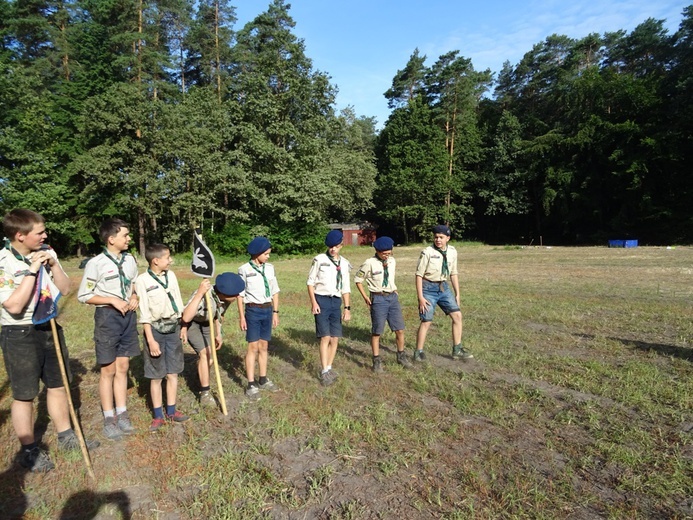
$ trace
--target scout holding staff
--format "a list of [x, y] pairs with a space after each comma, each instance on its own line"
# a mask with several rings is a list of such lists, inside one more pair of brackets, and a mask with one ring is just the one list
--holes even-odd
[[[386, 322], [395, 334], [397, 350], [397, 362], [405, 368], [410, 368], [411, 364], [406, 355], [404, 333], [405, 326], [395, 282], [395, 272], [396, 262], [391, 253], [395, 242], [389, 237], [383, 236], [374, 241], [373, 245], [376, 252], [375, 256], [368, 259], [361, 265], [354, 278], [356, 286], [363, 298], [370, 311], [372, 324], [371, 337], [371, 345], [373, 356], [373, 371], [378, 373], [383, 371], [381, 359], [379, 353], [380, 338], [384, 331]], [[365, 281], [370, 294], [366, 295], [363, 285]]]
[[[46, 451], [40, 448], [34, 434], [33, 402], [39, 392], [39, 382], [43, 381], [47, 389], [47, 408], [58, 435], [58, 447], [63, 450], [78, 450], [80, 446], [76, 435], [70, 424], [68, 399], [62, 375], [51, 324], [34, 325], [33, 316], [39, 300], [35, 295], [37, 288], [37, 276], [41, 269], [49, 270], [50, 281], [63, 295], [70, 291], [70, 282], [53, 250], [43, 244], [47, 237], [44, 218], [39, 214], [27, 209], [14, 209], [4, 216], [3, 227], [8, 241], [0, 252], [0, 342], [13, 396], [11, 408], [12, 424], [22, 447], [17, 457], [21, 466], [33, 472], [46, 472], [55, 468]], [[58, 327], [58, 341], [61, 353], [66, 360], [67, 354], [62, 329]], [[98, 441], [91, 441], [86, 443], [89, 449], [98, 447]]]

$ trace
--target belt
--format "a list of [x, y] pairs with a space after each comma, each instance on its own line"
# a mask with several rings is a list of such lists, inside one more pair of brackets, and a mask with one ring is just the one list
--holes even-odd
[[244, 304], [248, 307], [261, 308], [267, 308], [272, 306], [272, 303], [270, 302], [266, 302], [268, 303], [257, 304], [259, 303], [248, 303]]
[[370, 295], [371, 297], [376, 296], [388, 296], [393, 294], [395, 292], [371, 292]]

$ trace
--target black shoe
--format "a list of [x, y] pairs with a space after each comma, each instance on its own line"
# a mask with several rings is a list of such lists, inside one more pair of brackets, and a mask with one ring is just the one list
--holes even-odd
[[33, 472], [45, 473], [54, 469], [54, 465], [46, 452], [38, 447], [35, 447], [31, 449], [22, 449], [19, 455], [19, 462], [21, 466]]

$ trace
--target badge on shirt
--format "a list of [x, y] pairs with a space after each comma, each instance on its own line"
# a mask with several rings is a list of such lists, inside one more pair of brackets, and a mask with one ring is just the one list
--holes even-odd
[[87, 290], [91, 291], [95, 288], [96, 284], [96, 280], [88, 278], [87, 281], [86, 286]]
[[356, 273], [356, 277], [361, 278], [363, 278], [365, 275], [365, 271], [362, 269], [361, 269]]
[[5, 270], [0, 270], [0, 287], [14, 287], [14, 281], [11, 277], [7, 277], [4, 271]]

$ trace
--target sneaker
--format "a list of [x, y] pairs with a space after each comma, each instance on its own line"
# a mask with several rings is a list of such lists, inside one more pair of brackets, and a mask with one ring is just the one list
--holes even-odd
[[171, 415], [166, 414], [166, 418], [172, 422], [181, 423], [188, 421], [191, 418], [188, 416], [183, 414], [178, 410], [177, 410]]
[[35, 447], [29, 450], [23, 448], [19, 455], [19, 462], [21, 466], [33, 472], [43, 473], [51, 471], [55, 467], [46, 452], [38, 447]]
[[460, 359], [465, 360], [472, 359], [473, 355], [460, 344], [453, 347], [452, 351], [452, 355], [453, 359]]
[[116, 417], [109, 417], [104, 419], [103, 433], [105, 437], [111, 440], [121, 440], [123, 436], [123, 432], [116, 423]]
[[211, 393], [210, 391], [204, 391], [199, 393], [199, 401], [201, 405], [206, 406], [215, 406], [217, 405], [216, 401], [214, 397]]
[[250, 386], [252, 387], [247, 388], [245, 392], [246, 397], [251, 400], [256, 401], [260, 400], [261, 396], [260, 395], [259, 387], [257, 386]]
[[379, 357], [374, 357], [373, 360], [372, 371], [376, 373], [381, 373], [385, 370], [383, 370], [381, 358], [378, 356]]
[[412, 367], [412, 363], [408, 359], [405, 351], [400, 351], [398, 352], [397, 353], [397, 361], [403, 368], [407, 369]]
[[415, 362], [425, 362], [426, 358], [425, 354], [423, 350], [415, 350], [413, 360]]
[[134, 433], [135, 429], [132, 424], [129, 418], [128, 412], [126, 411], [116, 415], [116, 422], [117, 426], [124, 434], [128, 435]]
[[328, 386], [334, 383], [336, 379], [335, 375], [334, 375], [333, 371], [330, 370], [328, 371], [320, 374], [320, 382], [322, 386]]
[[[81, 450], [78, 438], [74, 431], [68, 435], [62, 438], [58, 437], [58, 449], [65, 451], [72, 451]], [[100, 446], [100, 442], [96, 439], [86, 440], [85, 438], [85, 443], [88, 450], [94, 449]]]
[[166, 422], [164, 418], [154, 418], [149, 428], [150, 433], [151, 432], [155, 432], [159, 430], [160, 428], [166, 424]]
[[274, 383], [270, 380], [268, 378], [264, 384], [259, 384], [259, 388], [262, 390], [267, 390], [271, 392], [277, 392], [280, 388]]

